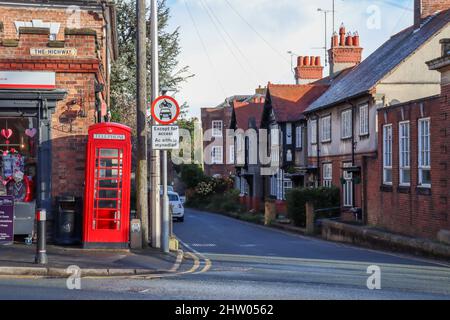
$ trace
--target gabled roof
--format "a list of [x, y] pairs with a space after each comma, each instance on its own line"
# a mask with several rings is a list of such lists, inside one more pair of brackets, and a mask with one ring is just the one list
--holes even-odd
[[300, 120], [304, 117], [303, 113], [307, 107], [323, 94], [329, 87], [327, 84], [288, 85], [284, 85], [268, 84], [267, 103], [271, 104], [276, 120], [278, 123], [287, 122], [294, 122]]
[[365, 60], [345, 76], [335, 79], [331, 83], [331, 87], [306, 110], [307, 113], [322, 109], [355, 97], [368, 93], [387, 75], [437, 33], [449, 24], [450, 20], [450, 10], [447, 10], [426, 19], [420, 29], [415, 29], [414, 26], [408, 28], [393, 36]]
[[245, 102], [241, 103], [237, 101], [234, 105], [234, 111], [236, 123], [236, 129], [242, 129], [245, 131], [250, 128], [259, 129], [261, 125], [263, 115], [264, 107], [264, 102]]

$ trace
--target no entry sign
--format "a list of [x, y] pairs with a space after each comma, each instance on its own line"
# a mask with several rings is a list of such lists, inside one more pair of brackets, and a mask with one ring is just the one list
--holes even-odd
[[161, 96], [153, 102], [151, 109], [151, 113], [154, 120], [158, 123], [162, 125], [170, 125], [174, 123], [178, 118], [180, 114], [180, 107], [177, 101], [173, 98], [169, 96]]

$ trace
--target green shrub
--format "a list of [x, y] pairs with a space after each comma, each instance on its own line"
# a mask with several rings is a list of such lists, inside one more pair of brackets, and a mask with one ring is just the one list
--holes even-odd
[[209, 179], [204, 173], [201, 167], [197, 165], [191, 164], [193, 165], [183, 165], [179, 168], [181, 179], [185, 185], [187, 189], [193, 189], [197, 187], [201, 182], [207, 182]]
[[[293, 220], [295, 225], [299, 227], [306, 227], [306, 211], [305, 206], [307, 202], [312, 202], [316, 210], [321, 209], [340, 207], [340, 190], [336, 187], [328, 188], [322, 187], [320, 188], [298, 188], [290, 190], [287, 195], [287, 209], [289, 218]], [[336, 210], [331, 210], [322, 212], [316, 215], [316, 219], [325, 218], [329, 218], [335, 215]]]

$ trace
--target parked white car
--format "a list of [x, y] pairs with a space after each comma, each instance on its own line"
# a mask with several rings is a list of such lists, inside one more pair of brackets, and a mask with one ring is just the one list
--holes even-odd
[[172, 209], [172, 218], [177, 221], [184, 222], [184, 216], [185, 212], [183, 204], [178, 193], [172, 192], [168, 192], [169, 202]]

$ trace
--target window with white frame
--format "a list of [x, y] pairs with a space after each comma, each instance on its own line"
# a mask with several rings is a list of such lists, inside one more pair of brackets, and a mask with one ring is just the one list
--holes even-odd
[[[353, 174], [350, 172], [344, 170], [343, 174], [344, 182], [343, 189], [343, 193], [344, 207], [353, 207], [353, 196], [354, 198], [353, 189]], [[352, 163], [344, 163], [344, 168], [352, 167]]]
[[342, 112], [341, 117], [341, 137], [342, 139], [346, 139], [351, 138], [353, 134], [352, 131], [353, 131], [352, 126], [352, 110], [350, 109]]
[[323, 165], [323, 186], [326, 187], [331, 188], [332, 186], [332, 165], [331, 163], [327, 163]]
[[386, 184], [391, 185], [392, 183], [392, 125], [385, 125], [383, 128], [383, 183]]
[[367, 103], [366, 105], [364, 105], [360, 106], [359, 110], [360, 130], [360, 134], [361, 136], [368, 135], [369, 133], [369, 107]]
[[293, 141], [292, 130], [292, 123], [286, 123], [286, 144], [288, 145], [292, 145]]
[[330, 142], [331, 140], [331, 115], [321, 118], [321, 141], [324, 142]]
[[431, 142], [430, 127], [430, 119], [428, 118], [426, 119], [420, 119], [418, 123], [419, 130], [418, 135], [419, 144], [418, 147], [418, 152], [419, 160], [418, 158], [419, 180], [419, 185], [426, 187], [431, 187], [431, 152], [430, 146]]
[[213, 146], [211, 152], [212, 164], [223, 164], [223, 147], [221, 146]]
[[229, 148], [229, 164], [235, 164], [235, 146], [233, 145], [232, 144]]
[[279, 126], [272, 126], [271, 129], [269, 137], [269, 141], [271, 150], [271, 156], [272, 164], [278, 163], [280, 160], [280, 138], [281, 132], [278, 127]]
[[297, 126], [296, 129], [296, 148], [298, 149], [302, 148], [302, 141], [303, 137], [302, 136], [302, 128], [301, 126]]
[[214, 120], [216, 121], [212, 121], [213, 137], [223, 137], [223, 121], [219, 120]]
[[411, 171], [410, 167], [411, 163], [410, 158], [410, 122], [401, 122], [399, 125], [399, 163], [400, 185], [404, 185], [406, 186], [410, 185], [411, 181]]
[[286, 198], [287, 192], [293, 188], [293, 182], [289, 179], [284, 179], [283, 184], [283, 199], [286, 200]]
[[277, 190], [276, 185], [277, 187], [277, 181], [275, 176], [271, 176], [270, 179], [270, 195], [274, 197], [277, 195]]
[[311, 120], [310, 123], [310, 137], [311, 144], [317, 144], [317, 120]]

